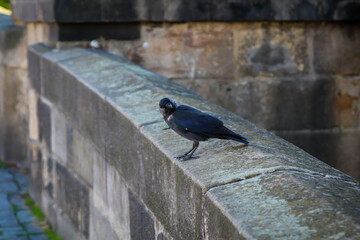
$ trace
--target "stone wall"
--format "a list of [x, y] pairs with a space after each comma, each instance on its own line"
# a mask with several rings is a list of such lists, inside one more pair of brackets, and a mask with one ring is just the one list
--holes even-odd
[[27, 102], [28, 96], [28, 89], [29, 81], [27, 77], [27, 65], [26, 56], [27, 50], [26, 33], [23, 27], [14, 25], [9, 16], [0, 14], [0, 127], [0, 160], [14, 164], [19, 163], [26, 166], [27, 145], [28, 133], [28, 106]]
[[292, 142], [323, 161], [347, 173], [356, 178], [360, 178], [359, 140], [360, 134], [359, 103], [360, 59], [358, 11], [360, 7], [359, 0], [324, 1], [301, 0], [285, 4], [275, 0], [269, 1], [209, 1], [195, 0], [189, 1], [171, 0], [152, 1], [151, 5], [144, 1], [114, 1], [98, 0], [86, 5], [81, 1], [72, 1], [71, 5], [61, 0], [26, 1], [18, 0], [13, 3], [13, 18], [26, 24], [29, 36], [39, 37], [49, 45], [59, 48], [67, 48], [77, 46], [90, 47], [89, 41], [96, 39], [100, 44], [100, 48], [116, 55], [125, 57], [146, 68], [163, 75], [197, 93], [206, 99], [227, 109], [263, 127]]
[[[352, 178], [316, 159], [297, 147], [220, 107], [210, 103], [179, 85], [128, 61], [105, 52], [79, 48], [60, 51], [38, 43], [29, 48], [28, 57], [31, 86], [29, 95], [30, 123], [30, 140], [29, 153], [31, 168], [31, 194], [42, 207], [53, 226], [65, 239], [195, 239], [308, 238], [334, 239], [345, 236], [351, 238], [360, 238], [358, 200], [360, 196], [360, 187]], [[248, 147], [232, 141], [212, 140], [201, 144], [197, 152], [200, 158], [182, 162], [172, 157], [187, 150], [192, 144], [171, 131], [162, 129], [166, 126], [158, 110], [158, 101], [165, 96], [209, 112], [223, 120], [230, 128], [248, 137], [251, 143]]]

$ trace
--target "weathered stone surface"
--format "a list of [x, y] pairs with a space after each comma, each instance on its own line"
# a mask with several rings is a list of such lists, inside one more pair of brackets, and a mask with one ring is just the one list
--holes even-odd
[[23, 21], [36, 22], [38, 18], [38, 4], [39, 0], [17, 0], [19, 1], [15, 1], [11, 2], [12, 16], [17, 19], [21, 19]]
[[[224, 83], [222, 80], [211, 80], [210, 82], [201, 80], [177, 80], [176, 82], [195, 91], [205, 98], [222, 106], [252, 122], [256, 123], [267, 129], [273, 130], [298, 129], [309, 129], [330, 128], [343, 125], [344, 117], [339, 116], [335, 109], [336, 99], [336, 91], [342, 92], [341, 87], [338, 87], [337, 81], [330, 78], [322, 77], [315, 78], [311, 77], [294, 77], [280, 78], [276, 80], [269, 78], [258, 77], [256, 78], [245, 78], [240, 81]], [[357, 119], [356, 115], [352, 119], [355, 123]], [[354, 104], [355, 109], [358, 104]], [[353, 109], [351, 105], [350, 109]]]
[[[89, 218], [90, 214], [89, 209], [89, 188], [69, 170], [65, 167], [57, 162], [56, 165], [57, 186], [56, 189], [56, 200], [59, 207], [67, 214], [76, 230], [80, 232], [88, 239], [89, 233]], [[59, 217], [57, 220], [58, 228], [60, 228], [59, 224]]]
[[268, 24], [256, 23], [238, 25], [234, 32], [235, 55], [235, 59], [237, 63], [237, 78], [249, 76], [287, 76], [301, 73], [305, 74], [309, 72], [309, 65], [307, 49], [307, 32], [304, 24], [274, 23]]
[[43, 164], [42, 178], [44, 191], [42, 191], [47, 193], [49, 197], [53, 199], [55, 194], [55, 187], [56, 183], [55, 176], [55, 156], [53, 155], [51, 156], [46, 156], [46, 159], [44, 159]]
[[[0, 126], [5, 126], [6, 122], [5, 124], [4, 104], [4, 96], [5, 72], [5, 68], [1, 66], [0, 67]], [[0, 127], [0, 159], [4, 159], [5, 153], [4, 143], [5, 135], [5, 129], [4, 127]]]
[[31, 89], [29, 91], [29, 102], [28, 100], [29, 106], [29, 138], [33, 140], [39, 140], [39, 123], [37, 106], [38, 100], [37, 94], [36, 94], [35, 90]]
[[128, 190], [125, 184], [125, 182], [121, 177], [117, 170], [109, 164], [107, 166], [107, 192], [108, 208], [107, 212], [110, 213], [111, 211], [110, 218], [111, 224], [119, 239], [130, 239], [130, 221], [131, 223], [129, 202], [130, 202]]
[[71, 219], [65, 214], [62, 214], [61, 211], [56, 211], [57, 217], [56, 222], [57, 220], [57, 232], [63, 239], [67, 239], [82, 240], [88, 239], [89, 238], [85, 236], [80, 232], [78, 232], [76, 228], [73, 224]]
[[56, 155], [63, 164], [66, 165], [67, 161], [67, 145], [68, 147], [67, 140], [67, 123], [66, 119], [63, 114], [57, 108], [53, 107], [51, 111], [51, 149], [52, 153]]
[[156, 72], [170, 78], [230, 78], [234, 77], [234, 48], [233, 29], [231, 24], [226, 24], [188, 23], [174, 24], [162, 29], [152, 27], [151, 25], [145, 27], [142, 32], [142, 41], [144, 42], [142, 48], [134, 49], [135, 53], [140, 56], [142, 65], [148, 69]]
[[28, 125], [28, 91], [27, 93], [28, 83], [26, 70], [10, 68], [4, 68], [4, 75], [2, 80], [3, 90], [2, 115], [3, 113], [2, 120], [4, 148], [4, 161], [11, 163], [18, 163], [26, 165], [25, 162], [27, 149]]
[[[111, 228], [113, 231], [108, 233], [112, 238], [114, 234], [119, 239], [131, 239], [130, 232], [130, 220], [129, 201], [128, 190], [123, 180], [117, 171], [109, 164], [99, 156], [94, 159], [94, 181], [92, 209], [93, 213], [100, 213], [100, 218], [106, 218], [109, 224], [106, 228]], [[101, 232], [97, 233], [92, 232], [93, 236], [90, 237], [95, 239], [95, 236], [99, 236], [103, 230]], [[93, 224], [97, 223], [99, 219], [92, 219]], [[93, 214], [94, 218], [97, 217]], [[94, 228], [100, 227], [98, 226]]]
[[52, 145], [51, 144], [51, 135], [52, 131], [51, 130], [52, 126], [51, 119], [51, 108], [50, 103], [46, 101], [42, 98], [38, 98], [37, 105], [37, 110], [39, 122], [39, 136], [41, 143], [45, 144], [48, 149], [50, 150]]
[[355, 30], [357, 25], [353, 23], [348, 23], [340, 26], [339, 24], [325, 24], [315, 29], [315, 33], [313, 38], [314, 52], [314, 67], [316, 72], [320, 74], [335, 74], [354, 75], [360, 73], [359, 64], [360, 66], [360, 48], [356, 47], [358, 42], [360, 41], [360, 32]]
[[[315, 176], [354, 186], [351, 178], [321, 162], [291, 144], [240, 118], [221, 108], [209, 103], [182, 87], [125, 60], [95, 51], [82, 50], [84, 52], [71, 60], [65, 55], [78, 54], [80, 50], [66, 50], [45, 53], [42, 62], [47, 70], [58, 74], [53, 78], [47, 76], [45, 92], [81, 133], [86, 139], [94, 144], [97, 151], [109, 161], [105, 166], [98, 157], [93, 163], [94, 177], [100, 177], [102, 183], [94, 184], [93, 202], [98, 211], [107, 212], [112, 226], [116, 223], [115, 231], [122, 229], [134, 229], [127, 224], [127, 209], [131, 209], [127, 191], [129, 190], [146, 205], [148, 213], [163, 225], [167, 233], [178, 239], [195, 239], [202, 238], [204, 230], [203, 222], [207, 215], [203, 215], [204, 203], [204, 193], [229, 186], [236, 181], [246, 182], [255, 176], [276, 176], [277, 172], [287, 172], [290, 176], [285, 179], [297, 178], [304, 173], [310, 180]], [[217, 140], [202, 143], [197, 153], [201, 158], [184, 162], [176, 161], [173, 156], [184, 152], [190, 148], [190, 142], [170, 131], [162, 130], [165, 125], [158, 112], [157, 101], [166, 96], [173, 98], [181, 104], [188, 104], [213, 114], [221, 119], [232, 129], [249, 138], [251, 144], [246, 147], [234, 142]], [[57, 173], [62, 175], [58, 183], [64, 185], [57, 188], [58, 203], [70, 216], [75, 225], [73, 209], [77, 209], [75, 195], [82, 191], [83, 184], [61, 165], [61, 172], [57, 167]], [[218, 222], [208, 218], [209, 226], [217, 225], [225, 219], [233, 224], [224, 226], [237, 232], [226, 235], [230, 237], [238, 235], [245, 237], [242, 222], [256, 220], [257, 215], [274, 218], [271, 212], [258, 215], [254, 207], [255, 217], [246, 220], [237, 215], [235, 221], [232, 218], [233, 212], [211, 195], [209, 199], [216, 209], [213, 213], [218, 216]], [[64, 89], [76, 89], [72, 95], [57, 89], [55, 83], [58, 79], [62, 79]], [[231, 192], [225, 199], [248, 200], [237, 196], [237, 192]], [[278, 203], [270, 201], [266, 209], [276, 208]], [[256, 237], [256, 224], [251, 226], [251, 237]], [[295, 195], [295, 188], [290, 187], [285, 194]], [[284, 221], [279, 223], [280, 229], [289, 229]], [[111, 217], [112, 213], [105, 209], [115, 209], [116, 217]], [[106, 199], [102, 195], [105, 190], [100, 188], [106, 185]], [[68, 191], [74, 186], [78, 186], [77, 191]], [[261, 204], [261, 201], [253, 200], [253, 205]], [[207, 229], [209, 236], [216, 236], [221, 230], [214, 235]], [[300, 186], [307, 187], [306, 182], [300, 182]], [[354, 189], [349, 188], [349, 193], [356, 194]], [[284, 230], [280, 234], [293, 234]], [[317, 189], [320, 195], [327, 192]], [[65, 204], [64, 195], [70, 203]], [[316, 185], [312, 185], [307, 189], [313, 189]], [[320, 205], [321, 211], [327, 210]], [[320, 226], [315, 232], [321, 232]], [[86, 207], [89, 202], [81, 204]], [[302, 213], [307, 214], [304, 207]], [[350, 200], [351, 205], [356, 200]], [[307, 224], [313, 224], [309, 219]], [[343, 212], [348, 217], [349, 213]]]
[[91, 212], [90, 234], [90, 236], [89, 236], [91, 240], [104, 239], [111, 240], [115, 240], [119, 239], [116, 233], [112, 227], [109, 221], [108, 216], [104, 215], [102, 211], [97, 210], [97, 208], [92, 207]]
[[335, 99], [336, 123], [341, 128], [357, 128], [360, 123], [360, 77], [337, 77], [335, 80], [336, 88]]
[[73, 133], [73, 165], [75, 172], [91, 186], [92, 186], [93, 182], [93, 162], [96, 157], [97, 159], [97, 153], [93, 150], [95, 149], [93, 145], [89, 143], [89, 141], [82, 136], [79, 132], [75, 130]]
[[36, 44], [29, 47], [27, 57], [28, 55], [28, 69], [30, 82], [33, 89], [42, 94], [42, 88], [43, 88], [40, 76], [41, 71], [40, 70], [40, 58], [41, 54], [45, 52], [50, 51], [50, 48], [42, 44]]
[[131, 239], [138, 239], [155, 240], [154, 222], [145, 206], [139, 199], [139, 198], [130, 191], [129, 192], [130, 214], [130, 225]]
[[30, 170], [30, 185], [29, 192], [31, 196], [35, 201], [37, 205], [41, 205], [42, 183], [42, 165], [43, 167], [42, 160], [42, 154], [37, 144], [31, 141], [30, 141], [28, 147], [29, 145], [28, 154], [28, 159]]
[[360, 162], [357, 160], [360, 153], [360, 144], [358, 140], [360, 136], [359, 131], [333, 130], [324, 130], [315, 132], [307, 131], [277, 131], [276, 134], [281, 137], [293, 143], [324, 162], [348, 174], [356, 179], [360, 180]]
[[41, 205], [42, 203], [41, 208], [44, 213], [46, 217], [46, 219], [51, 225], [52, 229], [57, 229], [57, 212], [61, 210], [56, 207], [54, 199], [55, 199], [54, 196], [49, 196], [48, 192], [44, 191], [42, 193]]
[[105, 23], [91, 23], [61, 24], [50, 24], [47, 38], [52, 41], [87, 41], [100, 38], [106, 39], [123, 40], [137, 40], [140, 36], [140, 25], [137, 23], [111, 23], [107, 22]]
[[[332, 178], [327, 178], [317, 174], [309, 174], [302, 172], [281, 171], [275, 173], [256, 176], [246, 180], [211, 189], [207, 194], [207, 201], [214, 202], [217, 207], [221, 207], [223, 213], [229, 214], [228, 219], [239, 229], [243, 236], [247, 238], [294, 239], [335, 239], [345, 237], [354, 239], [359, 237], [360, 233], [358, 223], [360, 219], [354, 210], [359, 208], [355, 203], [360, 196], [360, 188], [357, 184]], [[206, 222], [209, 239], [218, 239], [223, 230], [225, 234], [228, 224], [219, 220], [219, 214], [214, 212], [214, 206], [207, 204], [205, 210], [208, 214]], [[330, 220], [336, 218], [336, 221]]]
[[14, 23], [5, 26], [6, 22], [0, 25], [0, 64], [9, 67], [13, 67], [25, 69], [27, 65], [27, 61], [26, 54], [27, 50], [25, 28], [21, 26], [15, 26]]

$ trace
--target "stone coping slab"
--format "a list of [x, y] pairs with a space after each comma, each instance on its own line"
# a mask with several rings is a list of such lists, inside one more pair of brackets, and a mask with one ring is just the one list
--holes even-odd
[[[77, 129], [92, 142], [96, 149], [119, 173], [125, 180], [128, 186], [147, 206], [175, 239], [234, 239], [245, 238], [300, 239], [308, 237], [314, 239], [336, 239], [342, 236], [353, 238], [360, 237], [359, 224], [360, 209], [358, 202], [360, 195], [360, 187], [352, 178], [320, 161], [288, 142], [218, 106], [208, 102], [192, 92], [169, 80], [132, 63], [127, 60], [101, 51], [78, 48], [63, 50], [51, 49], [44, 45], [39, 44], [29, 47], [29, 68], [32, 85], [37, 92], [61, 110]], [[164, 97], [174, 98], [179, 104], [187, 104], [213, 114], [221, 119], [233, 130], [240, 133], [249, 139], [251, 145], [247, 146], [234, 142], [219, 140], [211, 140], [201, 144], [196, 154], [200, 158], [182, 162], [172, 157], [182, 153], [191, 148], [191, 142], [182, 138], [170, 130], [162, 130], [166, 126], [158, 110], [158, 101]]]

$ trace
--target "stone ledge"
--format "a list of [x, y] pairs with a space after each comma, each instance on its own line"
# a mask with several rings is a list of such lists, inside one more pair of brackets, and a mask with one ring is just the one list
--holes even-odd
[[12, 2], [13, 18], [21, 20], [25, 22], [38, 22], [36, 21], [67, 23], [92, 22], [129, 22], [142, 21], [159, 22], [163, 21], [174, 22], [197, 21], [325, 21], [359, 20], [360, 3], [356, 0], [344, 0], [336, 1], [332, 0], [320, 1], [316, 1], [302, 0], [294, 2], [285, 2], [271, 0], [263, 1], [254, 1], [228, 0], [224, 1], [208, 0], [158, 0], [149, 2], [144, 0], [137, 1], [121, 0], [114, 1], [104, 0], [97, 0], [89, 2], [78, 0], [74, 0], [70, 2], [65, 0], [18, 0]]
[[[187, 239], [252, 238], [271, 236], [278, 238], [310, 236], [316, 238], [328, 230], [328, 240], [343, 233], [352, 238], [360, 237], [356, 216], [360, 216], [357, 200], [360, 196], [360, 188], [352, 178], [320, 161], [293, 145], [220, 107], [212, 104], [186, 89], [156, 74], [131, 63], [127, 60], [113, 56], [104, 52], [78, 48], [66, 50], [52, 50], [42, 45], [36, 45], [29, 48], [29, 67], [34, 88], [64, 113], [81, 134], [90, 140], [97, 150], [121, 175], [132, 192], [139, 196], [174, 239]], [[176, 160], [172, 157], [187, 150], [192, 144], [169, 130], [161, 130], [165, 125], [158, 111], [158, 101], [166, 95], [180, 103], [187, 104], [212, 113], [220, 118], [231, 128], [249, 138], [251, 144], [246, 147], [234, 142], [214, 140], [201, 144], [197, 154], [200, 158], [184, 162]], [[307, 201], [316, 212], [309, 212]], [[335, 212], [343, 217], [330, 216], [330, 212]], [[317, 214], [324, 216], [321, 221], [313, 216]], [[266, 226], [267, 221], [273, 221], [271, 229]], [[344, 194], [339, 197], [337, 190], [341, 190]], [[41, 74], [33, 72], [41, 68]], [[325, 221], [331, 221], [333, 225], [328, 225]]]

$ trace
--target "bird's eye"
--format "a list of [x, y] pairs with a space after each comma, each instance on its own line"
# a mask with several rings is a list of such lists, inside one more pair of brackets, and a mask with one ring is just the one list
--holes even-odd
[[173, 108], [173, 106], [171, 102], [169, 102], [164, 106], [167, 108]]

